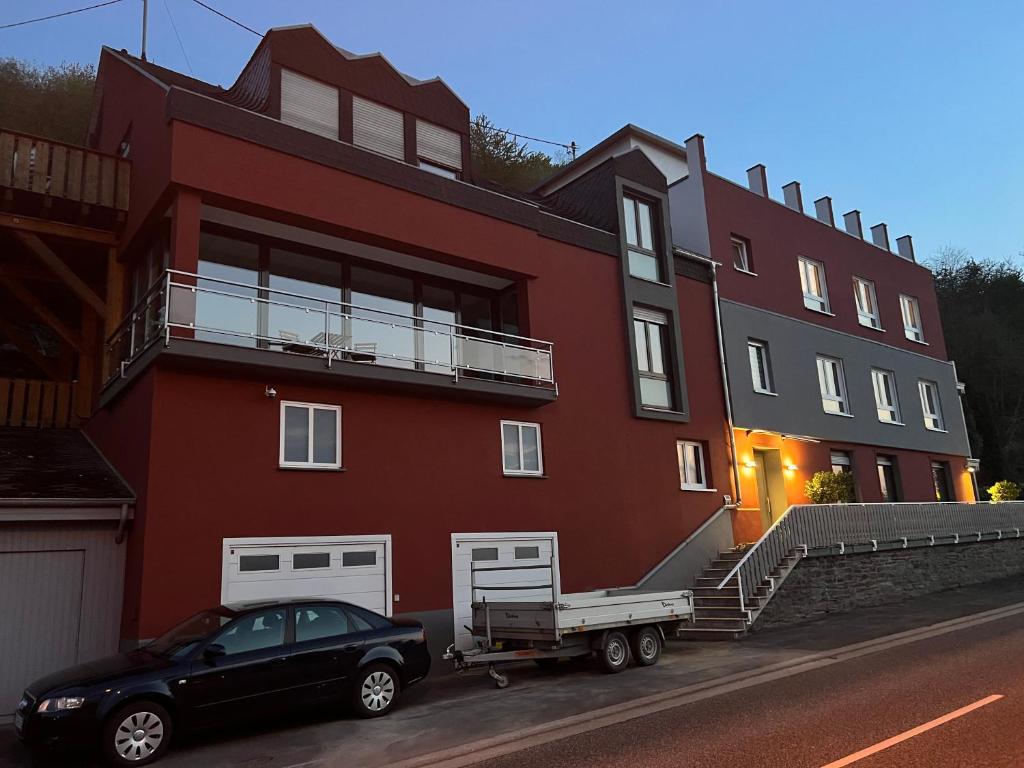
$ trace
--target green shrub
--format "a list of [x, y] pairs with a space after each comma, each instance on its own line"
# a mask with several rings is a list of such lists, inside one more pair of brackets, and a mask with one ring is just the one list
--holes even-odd
[[854, 481], [852, 473], [837, 473], [830, 471], [818, 471], [805, 484], [805, 493], [815, 504], [824, 504], [847, 503], [854, 500]]
[[1005, 501], [1013, 501], [1019, 499], [1021, 494], [1021, 486], [1009, 480], [1002, 480], [997, 482], [987, 489], [987, 491], [992, 501], [1000, 502]]

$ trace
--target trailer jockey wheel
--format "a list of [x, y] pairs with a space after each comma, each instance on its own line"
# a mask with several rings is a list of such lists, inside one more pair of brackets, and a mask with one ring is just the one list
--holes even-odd
[[488, 665], [488, 674], [494, 681], [497, 688], [502, 689], [506, 688], [509, 684], [509, 678], [497, 671], [493, 664]]
[[630, 655], [629, 645], [625, 635], [618, 631], [610, 631], [605, 637], [603, 646], [600, 651], [600, 662], [603, 671], [611, 674], [620, 672], [628, 666]]
[[631, 638], [632, 654], [638, 666], [651, 666], [657, 663], [662, 651], [662, 643], [660, 634], [655, 627], [644, 627], [634, 632]]

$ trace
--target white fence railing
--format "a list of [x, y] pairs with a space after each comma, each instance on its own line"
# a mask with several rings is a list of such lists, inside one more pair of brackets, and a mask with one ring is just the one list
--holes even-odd
[[774, 576], [786, 558], [795, 552], [806, 555], [810, 550], [833, 549], [841, 553], [858, 546], [919, 546], [980, 540], [985, 537], [996, 538], [1020, 537], [1024, 526], [1024, 502], [987, 503], [934, 502], [930, 503], [905, 503], [802, 505], [792, 506], [774, 523], [719, 584], [718, 589], [738, 587], [740, 600], [746, 610], [750, 597], [756, 596], [759, 588], [767, 583], [770, 591], [774, 586]]

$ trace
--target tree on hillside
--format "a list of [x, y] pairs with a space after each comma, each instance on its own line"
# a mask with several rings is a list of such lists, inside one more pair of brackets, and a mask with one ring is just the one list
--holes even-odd
[[481, 114], [474, 119], [470, 127], [470, 141], [474, 175], [513, 189], [527, 192], [568, 161], [566, 157], [554, 158], [543, 152], [530, 150], [525, 143], [520, 143], [517, 138], [497, 129], [486, 116]]
[[63, 63], [58, 66], [43, 67], [13, 58], [2, 58], [0, 62], [0, 127], [74, 144], [85, 144], [91, 110], [95, 72], [93, 66], [74, 63]]
[[[958, 377], [966, 386], [964, 402], [968, 428], [975, 453], [981, 460], [981, 486], [1003, 479], [1024, 480], [1024, 343], [1024, 270], [1013, 262], [977, 261], [962, 250], [946, 248], [932, 265], [949, 357], [956, 361]], [[947, 410], [957, 406], [949, 403]], [[947, 412], [946, 419], [955, 417]]]

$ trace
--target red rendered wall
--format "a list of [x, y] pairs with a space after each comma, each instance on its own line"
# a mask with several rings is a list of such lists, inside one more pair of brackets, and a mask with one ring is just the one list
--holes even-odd
[[[722, 297], [900, 348], [945, 360], [946, 350], [932, 276], [928, 269], [860, 240], [715, 175], [706, 174], [705, 188], [712, 256], [726, 266], [719, 271], [719, 286]], [[804, 308], [797, 260], [800, 254], [824, 263], [832, 317]], [[874, 281], [884, 333], [859, 325], [851, 282], [854, 275]], [[902, 293], [918, 298], [927, 346], [907, 339], [904, 334], [898, 295]], [[733, 269], [730, 238], [734, 234], [750, 240], [756, 278]]]

